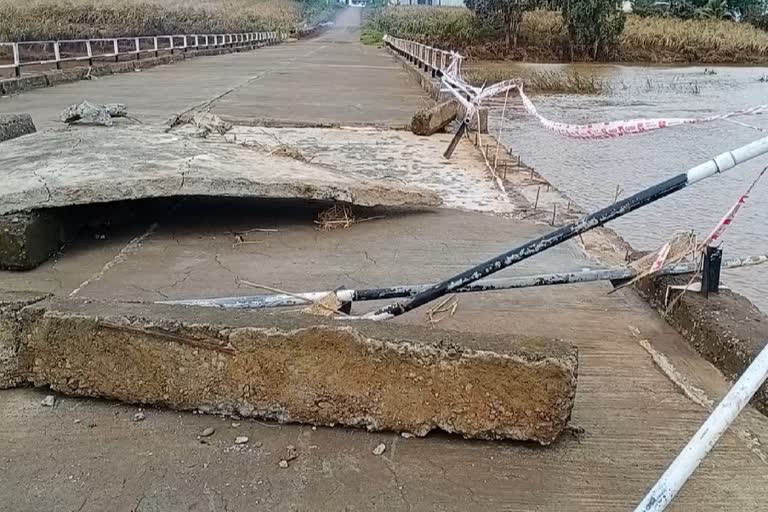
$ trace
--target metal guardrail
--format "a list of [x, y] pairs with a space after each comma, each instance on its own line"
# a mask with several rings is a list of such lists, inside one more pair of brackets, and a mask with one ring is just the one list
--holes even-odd
[[[185, 52], [191, 49], [201, 49], [227, 47], [233, 47], [250, 44], [260, 44], [269, 45], [278, 43], [285, 39], [285, 34], [276, 31], [262, 32], [219, 34], [169, 35], [47, 41], [0, 42], [0, 52], [5, 48], [11, 48], [12, 64], [0, 64], [0, 69], [14, 69], [16, 77], [21, 77], [22, 66], [54, 64], [58, 70], [64, 62], [87, 61], [91, 66], [96, 58], [113, 58], [118, 62], [121, 55], [131, 55], [140, 60], [142, 54], [154, 53], [156, 57], [161, 52]], [[36, 58], [25, 60], [22, 55], [31, 51], [54, 58]]]
[[463, 57], [455, 52], [451, 52], [436, 48], [413, 41], [407, 40], [385, 35], [383, 40], [386, 44], [411, 62], [423, 68], [425, 72], [430, 72], [433, 77], [440, 77], [450, 64], [453, 59], [458, 59], [458, 64], [457, 71], [459, 71], [463, 62]]

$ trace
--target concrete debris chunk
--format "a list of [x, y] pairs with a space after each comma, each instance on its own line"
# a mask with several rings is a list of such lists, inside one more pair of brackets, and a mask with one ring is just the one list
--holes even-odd
[[247, 436], [238, 436], [234, 441], [236, 445], [240, 445], [248, 443], [249, 439]]
[[413, 116], [411, 124], [411, 130], [414, 134], [424, 136], [430, 136], [442, 130], [457, 117], [459, 110], [458, 103], [454, 100], [449, 100], [438, 104], [430, 108], [419, 111]]
[[[324, 426], [350, 426], [375, 431], [409, 432], [421, 437], [436, 429], [470, 438], [532, 440], [546, 445], [554, 441], [568, 424], [575, 397], [577, 369], [577, 350], [566, 341], [462, 333], [415, 326], [357, 320], [348, 322], [294, 312], [277, 315], [267, 311], [242, 311], [152, 304], [116, 303], [58, 297], [31, 304], [19, 312], [21, 350], [25, 353], [19, 373], [36, 386], [46, 385], [64, 394], [106, 398], [225, 415], [242, 414], [282, 423], [293, 422]], [[295, 448], [280, 457], [285, 460], [298, 455]], [[244, 444], [248, 439], [243, 435], [236, 441]]]
[[36, 132], [36, 129], [31, 117], [29, 114], [0, 114], [0, 142]]
[[55, 403], [55, 397], [52, 395], [48, 395], [41, 401], [41, 405], [47, 407], [54, 407]]
[[372, 453], [377, 456], [378, 456], [382, 455], [385, 451], [387, 446], [383, 443], [379, 443], [372, 451]]
[[232, 128], [231, 124], [223, 120], [218, 116], [209, 112], [201, 111], [203, 112], [196, 112], [192, 118], [192, 123], [199, 131], [195, 134], [199, 137], [204, 137], [211, 133], [223, 135]]
[[101, 105], [93, 104], [87, 101], [84, 101], [79, 104], [75, 104], [68, 107], [60, 114], [60, 120], [65, 123], [70, 124], [79, 121], [89, 124], [108, 126], [113, 126], [112, 118], [119, 117], [126, 117], [127, 113], [125, 105], [116, 103]]
[[144, 420], [145, 420], [146, 416], [145, 415], [142, 411], [138, 411], [132, 418], [132, 421], [135, 422], [140, 422]]

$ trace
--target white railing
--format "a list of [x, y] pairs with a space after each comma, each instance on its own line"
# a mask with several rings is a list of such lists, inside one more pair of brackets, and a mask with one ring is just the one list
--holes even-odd
[[453, 52], [446, 51], [416, 42], [385, 35], [384, 42], [393, 49], [415, 64], [423, 67], [425, 72], [431, 72], [433, 77], [441, 76], [448, 68], [451, 63], [452, 59], [458, 59], [457, 70], [461, 69], [463, 57]]
[[[94, 59], [113, 58], [118, 62], [121, 56], [130, 55], [140, 60], [142, 54], [152, 53], [156, 56], [161, 52], [185, 52], [191, 49], [201, 49], [250, 45], [269, 45], [278, 43], [285, 39], [285, 34], [275, 31], [246, 33], [222, 34], [168, 35], [48, 41], [0, 42], [0, 69], [14, 69], [16, 77], [20, 77], [22, 66], [55, 64], [58, 70], [64, 62], [88, 61], [89, 65], [93, 64]], [[23, 58], [30, 53], [34, 54], [33, 58]], [[3, 60], [11, 60], [11, 63], [3, 64]]]

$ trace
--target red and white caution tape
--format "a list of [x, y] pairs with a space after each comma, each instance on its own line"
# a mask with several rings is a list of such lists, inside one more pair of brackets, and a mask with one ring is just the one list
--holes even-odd
[[719, 241], [723, 233], [732, 223], [737, 213], [746, 202], [751, 192], [758, 182], [767, 171], [768, 167], [765, 167], [758, 175], [743, 195], [739, 197], [735, 204], [731, 207], [724, 217], [721, 219], [713, 230], [703, 242], [702, 246], [713, 244]]
[[542, 116], [524, 92], [522, 87], [518, 87], [519, 93], [524, 106], [527, 112], [535, 117], [544, 127], [561, 135], [573, 138], [584, 139], [605, 139], [618, 137], [626, 135], [634, 135], [665, 128], [690, 124], [696, 124], [722, 120], [737, 116], [759, 114], [768, 111], [768, 104], [760, 105], [719, 115], [702, 118], [645, 118], [594, 123], [583, 125], [569, 124], [552, 121]]
[[[465, 109], [465, 118], [472, 118], [481, 104], [486, 100], [517, 88], [525, 110], [537, 119], [542, 126], [556, 133], [571, 138], [591, 140], [616, 138], [627, 135], [635, 135], [666, 128], [691, 124], [705, 123], [739, 116], [761, 114], [768, 111], [768, 103], [718, 115], [700, 118], [643, 118], [584, 124], [571, 124], [553, 121], [540, 114], [535, 106], [523, 90], [522, 81], [516, 79], [503, 81], [489, 86], [474, 87], [463, 79], [461, 71], [462, 56], [454, 52], [448, 67], [444, 70], [442, 78], [443, 90], [451, 93]], [[760, 128], [744, 124], [752, 128], [765, 131]]]

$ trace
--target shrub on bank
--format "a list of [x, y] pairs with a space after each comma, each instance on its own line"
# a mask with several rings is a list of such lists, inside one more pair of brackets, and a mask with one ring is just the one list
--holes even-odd
[[239, 32], [274, 30], [278, 29], [288, 31], [301, 19], [303, 11], [300, 5], [291, 0], [195, 0], [184, 2], [141, 0], [107, 0], [99, 2], [92, 0], [40, 0], [24, 3], [13, 0], [0, 0], [0, 41], [75, 39], [91, 37], [114, 37], [171, 34]]
[[[567, 39], [563, 32], [562, 16], [556, 11], [537, 10], [524, 13], [520, 29], [518, 48], [507, 51], [504, 41], [504, 32], [500, 28], [480, 23], [469, 10], [461, 8], [407, 7], [382, 8], [368, 17], [369, 27], [381, 32], [426, 43], [443, 48], [460, 50], [468, 55], [483, 58], [506, 58], [549, 61], [568, 60]], [[768, 33], [749, 24], [723, 20], [699, 19], [685, 20], [661, 17], [644, 17], [629, 15], [626, 21], [615, 60], [634, 62], [653, 62], [768, 63]]]

